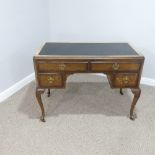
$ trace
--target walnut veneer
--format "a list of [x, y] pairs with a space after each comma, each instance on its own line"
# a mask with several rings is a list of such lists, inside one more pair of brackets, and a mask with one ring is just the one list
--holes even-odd
[[70, 74], [79, 73], [102, 73], [106, 74], [110, 84], [111, 88], [120, 88], [120, 92], [122, 95], [122, 88], [130, 88], [134, 95], [133, 101], [131, 105], [130, 114], [130, 119], [135, 120], [134, 108], [140, 96], [141, 91], [139, 87], [144, 60], [143, 56], [139, 54], [126, 43], [67, 43], [46, 43], [40, 52], [33, 58], [34, 62], [35, 72], [37, 85], [36, 88], [36, 97], [40, 106], [42, 114], [40, 119], [45, 122], [45, 113], [44, 108], [41, 97], [41, 94], [44, 93], [45, 89], [48, 89], [48, 96], [50, 96], [50, 88], [65, 88], [67, 78]]

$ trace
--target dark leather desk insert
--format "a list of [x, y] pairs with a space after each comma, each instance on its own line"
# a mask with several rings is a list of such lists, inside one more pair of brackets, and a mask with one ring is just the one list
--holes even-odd
[[44, 123], [45, 119], [45, 113], [44, 108], [41, 97], [41, 94], [44, 93], [45, 89], [48, 89], [48, 96], [50, 96], [50, 89], [55, 88], [65, 88], [67, 77], [72, 74], [77, 73], [102, 73], [106, 74], [110, 84], [111, 88], [120, 88], [120, 93], [123, 95], [122, 88], [130, 88], [134, 95], [133, 101], [131, 105], [130, 114], [130, 119], [134, 120], [135, 118], [134, 109], [137, 102], [140, 96], [141, 91], [139, 87], [140, 83], [141, 75], [142, 70], [144, 61], [144, 57], [136, 52], [131, 46], [126, 43], [46, 43], [38, 54], [33, 57], [35, 70], [37, 86], [36, 87], [36, 97], [40, 106], [42, 114], [41, 119]]

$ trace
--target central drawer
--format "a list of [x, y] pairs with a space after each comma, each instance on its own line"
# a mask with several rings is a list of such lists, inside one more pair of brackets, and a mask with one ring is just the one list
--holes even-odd
[[118, 63], [116, 62], [112, 63], [96, 62], [92, 62], [90, 66], [91, 71], [96, 72], [101, 71], [99, 72], [103, 72], [106, 71], [104, 72], [116, 71], [114, 72], [119, 71], [133, 71], [131, 72], [135, 71], [138, 71], [140, 68], [140, 64], [138, 63], [122, 63], [118, 62]]
[[41, 72], [57, 72], [61, 71], [62, 73], [62, 71], [75, 72], [83, 72], [87, 71], [88, 66], [87, 63], [83, 62], [70, 62], [72, 63], [64, 62], [66, 63], [58, 62], [38, 62], [38, 70]]

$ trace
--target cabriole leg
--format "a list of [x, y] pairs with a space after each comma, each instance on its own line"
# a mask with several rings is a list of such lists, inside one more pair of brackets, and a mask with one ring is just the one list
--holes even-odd
[[131, 90], [134, 95], [134, 97], [131, 105], [130, 114], [130, 118], [131, 120], [135, 120], [136, 116], [134, 113], [134, 110], [137, 102], [139, 98], [141, 93], [141, 89], [139, 88], [135, 89], [131, 89]]
[[44, 92], [44, 89], [36, 89], [36, 98], [40, 107], [41, 111], [41, 115], [40, 120], [43, 122], [45, 122], [45, 112], [44, 107], [42, 101], [41, 94], [45, 93]]

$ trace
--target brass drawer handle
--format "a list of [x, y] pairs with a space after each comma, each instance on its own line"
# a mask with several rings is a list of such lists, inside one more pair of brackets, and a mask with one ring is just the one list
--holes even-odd
[[51, 77], [48, 77], [48, 82], [51, 84], [55, 81], [53, 77], [49, 76]]
[[120, 66], [118, 63], [114, 63], [112, 66], [113, 70], [118, 70]]
[[116, 79], [119, 83], [127, 85], [129, 82], [129, 77], [127, 76], [123, 77], [117, 77]]
[[59, 70], [64, 70], [66, 66], [65, 64], [60, 64], [59, 66]]
[[129, 82], [129, 80], [128, 76], [125, 76], [123, 79], [123, 83], [126, 84], [130, 83]]

